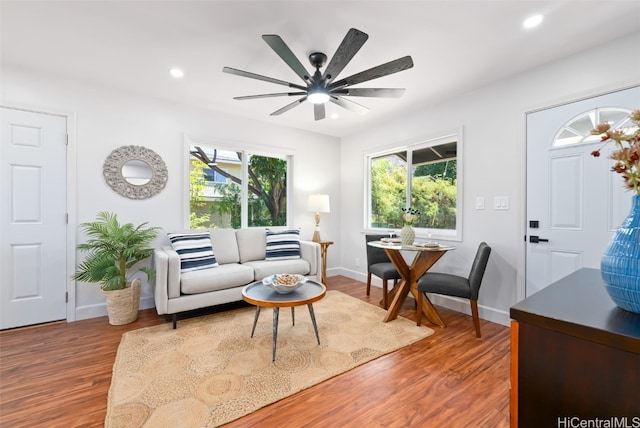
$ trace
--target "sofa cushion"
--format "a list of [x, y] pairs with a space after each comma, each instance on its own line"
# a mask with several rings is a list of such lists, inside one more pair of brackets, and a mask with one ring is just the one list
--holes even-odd
[[220, 265], [230, 263], [238, 263], [240, 259], [236, 237], [236, 229], [226, 229], [222, 228], [220, 229], [211, 229], [211, 239], [217, 261]]
[[260, 281], [266, 277], [274, 274], [285, 273], [307, 275], [310, 273], [310, 265], [308, 261], [303, 259], [296, 259], [292, 260], [288, 260], [268, 261], [264, 260], [260, 261], [253, 261], [245, 263], [244, 265], [253, 268], [255, 274], [254, 281]]
[[168, 234], [172, 246], [179, 256], [181, 263], [181, 272], [186, 272], [217, 267], [218, 265], [214, 254], [209, 232], [169, 233]]
[[265, 228], [249, 228], [247, 229], [240, 229], [236, 230], [236, 235], [240, 259], [241, 264], [248, 261], [259, 260], [265, 260], [266, 240]]
[[267, 230], [266, 235], [266, 251], [265, 260], [279, 260], [298, 259], [301, 257], [300, 250], [300, 230], [287, 230], [278, 232]]
[[215, 269], [194, 271], [186, 272], [181, 275], [180, 285], [182, 294], [195, 294], [243, 286], [252, 282], [254, 277], [254, 272], [251, 267], [238, 264], [232, 263], [221, 265]]

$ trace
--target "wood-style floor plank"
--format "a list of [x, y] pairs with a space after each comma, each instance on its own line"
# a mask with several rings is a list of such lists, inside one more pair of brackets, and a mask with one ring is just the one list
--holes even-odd
[[[231, 423], [226, 427], [346, 427], [508, 427], [509, 421], [509, 328], [481, 320], [482, 339], [476, 339], [471, 316], [437, 307], [448, 328], [428, 325], [436, 331], [434, 335], [363, 365], [259, 410]], [[102, 427], [105, 417], [107, 397], [115, 355], [122, 334], [127, 331], [168, 322], [152, 309], [141, 311], [137, 322], [124, 326], [110, 326], [105, 317], [68, 323], [58, 323], [0, 332], [0, 427]], [[382, 290], [373, 286], [371, 296], [366, 296], [364, 283], [338, 276], [329, 278], [328, 289], [338, 290], [373, 304], [379, 304]], [[399, 315], [414, 320], [413, 299], [407, 300]]]

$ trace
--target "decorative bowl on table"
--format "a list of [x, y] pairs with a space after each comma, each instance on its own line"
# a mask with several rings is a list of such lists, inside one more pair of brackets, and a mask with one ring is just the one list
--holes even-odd
[[277, 274], [271, 275], [263, 279], [262, 283], [272, 289], [278, 293], [283, 294], [287, 294], [292, 292], [299, 288], [303, 284], [308, 280], [305, 276], [297, 274], [285, 274]]
[[418, 247], [422, 247], [430, 249], [440, 248], [440, 244], [439, 242], [429, 241], [428, 242], [418, 243], [414, 243], [414, 246]]
[[398, 238], [391, 237], [387, 238], [386, 237], [381, 239], [381, 242], [388, 244], [400, 244], [402, 239]]

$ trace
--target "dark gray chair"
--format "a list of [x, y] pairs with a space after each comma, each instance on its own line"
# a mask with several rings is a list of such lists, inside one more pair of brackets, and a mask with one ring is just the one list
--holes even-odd
[[446, 273], [435, 273], [426, 272], [417, 282], [417, 290], [418, 290], [416, 315], [417, 325], [421, 326], [422, 305], [423, 293], [427, 292], [432, 293], [452, 296], [469, 299], [471, 308], [472, 315], [477, 337], [481, 337], [477, 303], [480, 288], [491, 250], [491, 249], [484, 241], [480, 244], [470, 271], [468, 278]]
[[393, 279], [395, 285], [401, 277], [383, 249], [374, 247], [368, 245], [369, 242], [381, 240], [382, 238], [389, 237], [389, 235], [366, 235], [367, 267], [367, 285], [366, 292], [367, 296], [370, 295], [371, 280], [371, 276], [374, 275], [382, 279], [383, 285], [382, 289], [383, 295], [383, 305], [386, 310], [388, 307], [387, 295], [388, 287], [388, 280]]

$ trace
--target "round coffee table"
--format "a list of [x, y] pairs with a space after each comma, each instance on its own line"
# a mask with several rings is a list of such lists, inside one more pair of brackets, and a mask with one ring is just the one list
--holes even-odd
[[320, 345], [320, 340], [312, 304], [325, 296], [326, 292], [326, 288], [323, 284], [309, 280], [296, 290], [288, 294], [282, 294], [278, 293], [261, 282], [257, 282], [247, 285], [242, 291], [243, 299], [247, 302], [256, 306], [256, 311], [251, 336], [253, 337], [262, 306], [263, 307], [273, 307], [273, 342], [272, 361], [275, 361], [277, 340], [279, 309], [282, 307], [291, 307], [292, 313], [293, 325], [295, 325], [295, 306], [307, 305], [313, 325], [318, 343]]

